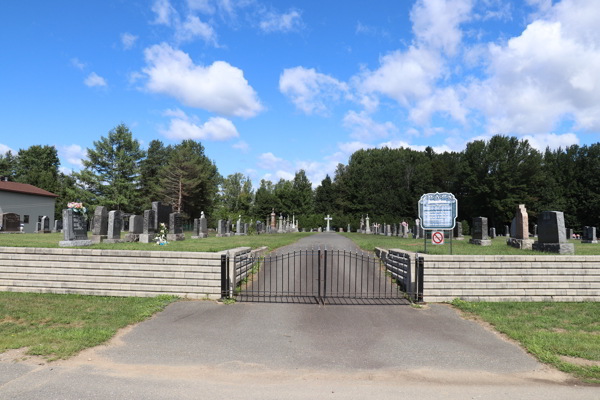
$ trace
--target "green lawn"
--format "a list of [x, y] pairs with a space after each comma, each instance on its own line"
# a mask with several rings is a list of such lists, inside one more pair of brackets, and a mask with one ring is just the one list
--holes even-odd
[[[524, 348], [535, 356], [542, 362], [550, 364], [561, 370], [572, 374], [589, 383], [600, 384], [600, 303], [574, 303], [538, 302], [525, 303], [517, 302], [500, 302], [496, 303], [478, 302], [471, 303], [456, 299], [452, 304], [461, 310], [467, 313], [476, 315], [493, 326], [500, 332], [521, 343]], [[565, 356], [575, 358], [566, 360]], [[596, 364], [586, 366], [580, 364]]]
[[[354, 241], [361, 249], [369, 251], [374, 251], [375, 247], [379, 247], [388, 249], [395, 248], [402, 249], [407, 251], [424, 253], [424, 239], [406, 239], [395, 237], [391, 237], [376, 235], [369, 235], [357, 233], [339, 233]], [[452, 255], [554, 255], [549, 253], [543, 253], [535, 251], [517, 249], [506, 245], [506, 237], [498, 237], [492, 240], [492, 246], [482, 246], [474, 245], [467, 243], [471, 236], [465, 236], [464, 241], [453, 240], [452, 245]], [[600, 255], [600, 244], [583, 244], [578, 240], [568, 240], [575, 245], [575, 255]], [[429, 239], [427, 246], [427, 254], [436, 254], [445, 255], [449, 254], [449, 239], [446, 239], [446, 245], [432, 245]]]
[[[85, 247], [91, 249], [139, 250], [163, 251], [215, 252], [238, 247], [247, 247], [256, 248], [268, 245], [269, 251], [294, 243], [300, 239], [314, 233], [298, 233], [251, 235], [247, 236], [237, 236], [222, 238], [218, 238], [214, 236], [204, 239], [191, 239], [191, 232], [185, 232], [186, 241], [172, 242], [164, 246], [159, 246], [154, 244], [134, 243], [108, 244], [103, 243]], [[0, 234], [0, 247], [27, 247], [50, 248], [58, 248], [58, 242], [64, 239], [63, 234], [56, 233], [48, 234]]]
[[0, 353], [10, 349], [29, 347], [27, 354], [45, 356], [51, 360], [70, 357], [84, 349], [102, 344], [114, 336], [117, 330], [131, 324], [145, 320], [178, 298], [170, 296], [160, 296], [152, 298], [129, 298], [90, 296], [22, 293], [0, 292]]

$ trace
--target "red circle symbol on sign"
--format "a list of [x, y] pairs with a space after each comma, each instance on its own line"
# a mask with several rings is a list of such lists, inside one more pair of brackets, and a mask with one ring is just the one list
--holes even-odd
[[433, 232], [432, 236], [432, 240], [433, 244], [443, 244], [444, 242], [444, 235], [442, 232], [436, 231], [438, 232]]

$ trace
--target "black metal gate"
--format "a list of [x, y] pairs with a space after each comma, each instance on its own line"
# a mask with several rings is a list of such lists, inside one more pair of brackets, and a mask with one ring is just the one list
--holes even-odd
[[222, 281], [223, 297], [234, 297], [238, 301], [280, 302], [334, 304], [409, 304], [412, 297], [378, 257], [368, 253], [339, 250], [330, 250], [326, 248], [299, 250], [286, 253], [277, 253], [255, 258], [244, 255], [237, 255], [233, 261], [223, 258]]

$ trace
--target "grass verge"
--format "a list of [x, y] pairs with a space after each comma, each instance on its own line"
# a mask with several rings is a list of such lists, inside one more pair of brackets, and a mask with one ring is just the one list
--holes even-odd
[[485, 302], [468, 302], [456, 299], [452, 302], [453, 306], [469, 314], [475, 315], [487, 322], [500, 332], [517, 341], [528, 351], [542, 362], [549, 364], [564, 372], [570, 373], [588, 383], [600, 384], [600, 303], [572, 303], [538, 302], [534, 303], [508, 302], [489, 303]]
[[[85, 247], [91, 249], [137, 250], [152, 251], [178, 251], [201, 252], [216, 252], [237, 247], [250, 247], [254, 249], [263, 246], [268, 246], [269, 251], [294, 243], [301, 238], [314, 234], [312, 233], [295, 233], [241, 236], [218, 238], [214, 236], [203, 239], [191, 240], [192, 232], [185, 232], [185, 241], [170, 242], [165, 246], [159, 246], [154, 244], [132, 243], [107, 244], [103, 243]], [[59, 248], [58, 243], [64, 238], [63, 234], [56, 233], [48, 234], [32, 234], [0, 235], [0, 247], [26, 247], [49, 248]]]
[[[460, 241], [454, 240], [452, 244], [452, 255], [555, 255], [557, 254], [544, 253], [536, 251], [518, 249], [511, 247], [506, 244], [506, 237], [498, 237], [492, 240], [492, 246], [480, 246], [469, 244], [468, 241], [471, 237], [465, 235], [465, 239]], [[424, 253], [424, 239], [408, 239], [375, 235], [369, 235], [357, 233], [345, 233], [338, 233], [354, 241], [361, 249], [369, 251], [374, 251], [376, 247], [401, 249], [412, 252]], [[575, 255], [600, 255], [600, 244], [583, 244], [578, 240], [568, 240], [575, 245]], [[432, 245], [429, 239], [427, 249], [427, 254], [445, 255], [449, 255], [449, 242], [446, 238], [446, 244], [442, 245]]]
[[84, 349], [102, 344], [114, 336], [119, 329], [131, 324], [143, 321], [178, 299], [172, 296], [158, 296], [153, 298], [113, 297], [0, 292], [0, 353], [10, 349], [28, 347], [27, 354], [45, 356], [50, 360], [63, 359], [74, 355]]

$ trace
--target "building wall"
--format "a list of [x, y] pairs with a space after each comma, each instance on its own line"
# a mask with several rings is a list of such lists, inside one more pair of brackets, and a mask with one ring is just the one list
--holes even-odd
[[[19, 214], [26, 233], [34, 233], [39, 217], [48, 216], [50, 220], [50, 229], [53, 229], [56, 197], [52, 197], [26, 194], [16, 192], [0, 191], [0, 213], [14, 213]], [[29, 222], [24, 224], [24, 216], [29, 215]]]
[[[216, 253], [198, 252], [179, 252], [75, 249], [20, 248], [0, 247], [0, 291], [117, 296], [151, 297], [164, 294], [194, 299], [216, 299], [221, 297], [221, 255], [229, 252], [230, 260], [235, 260], [237, 255], [254, 253], [262, 249], [252, 250], [248, 247], [242, 247]], [[229, 267], [236, 268], [235, 262]]]

